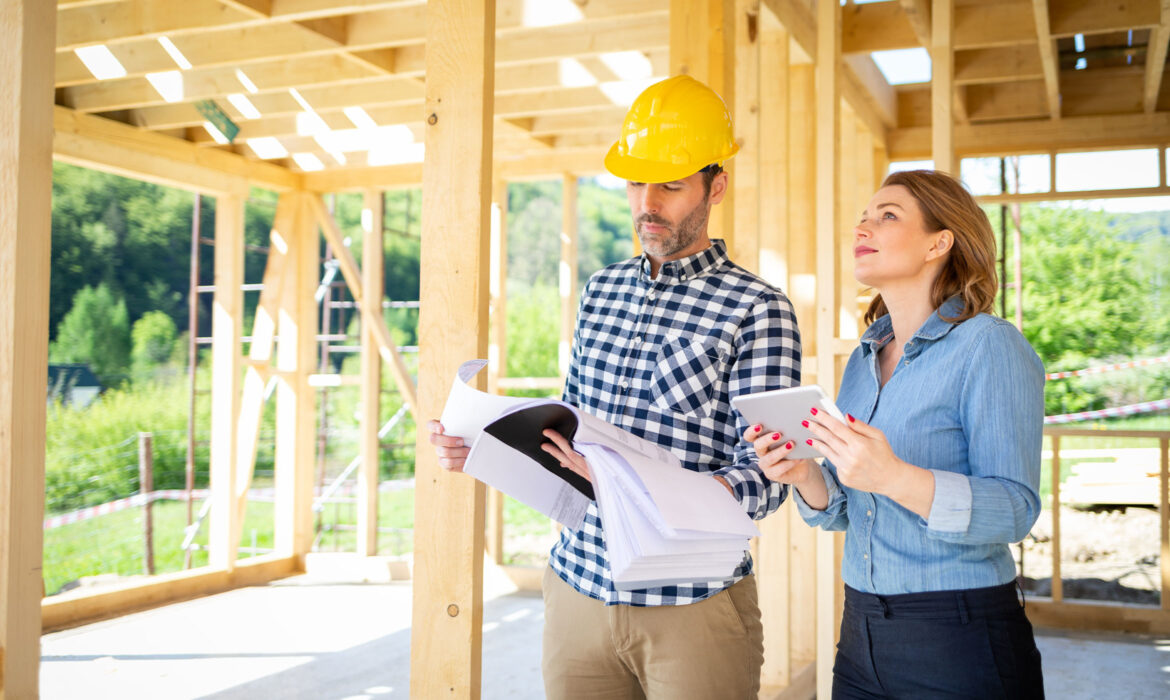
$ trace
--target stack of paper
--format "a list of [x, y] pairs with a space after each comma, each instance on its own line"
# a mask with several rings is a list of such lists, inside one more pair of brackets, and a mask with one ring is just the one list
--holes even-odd
[[[595, 497], [606, 534], [606, 548], [615, 587], [625, 590], [728, 579], [743, 559], [750, 538], [760, 533], [734, 497], [713, 476], [687, 470], [672, 452], [562, 402], [553, 400], [505, 399], [476, 391], [465, 383], [482, 367], [482, 360], [462, 366], [441, 419], [449, 434], [460, 435], [473, 444], [463, 471], [570, 527], [580, 528], [590, 501]], [[539, 446], [548, 440], [541, 433], [550, 427], [565, 436], [590, 464], [592, 483], [562, 467]], [[484, 411], [495, 411], [495, 419], [484, 419]]]

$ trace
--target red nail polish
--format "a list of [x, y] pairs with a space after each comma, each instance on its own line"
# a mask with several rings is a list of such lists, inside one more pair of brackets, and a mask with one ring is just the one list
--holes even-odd
[[810, 427], [809, 426], [809, 422], [806, 420], [802, 420], [801, 423], [802, 426], [806, 428]]
[[855, 421], [855, 419], [851, 414], [847, 414], [847, 418], [850, 423], [856, 422]]
[[772, 440], [778, 440], [780, 436], [779, 433], [774, 433], [772, 436]]
[[757, 425], [753, 427], [753, 431], [756, 432], [760, 432], [762, 429], [762, 425]]
[[811, 439], [809, 439], [805, 441], [808, 445], [812, 446], [813, 443]]
[[812, 408], [811, 409], [811, 414], [815, 416], [816, 415], [818, 414], [818, 410], [814, 407]]
[[786, 444], [785, 448], [790, 450], [794, 448], [794, 444], [791, 440]]

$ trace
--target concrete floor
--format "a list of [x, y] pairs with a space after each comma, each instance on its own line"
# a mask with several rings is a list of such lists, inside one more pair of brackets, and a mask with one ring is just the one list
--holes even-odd
[[[42, 638], [41, 697], [45, 700], [73, 700], [77, 698], [254, 700], [275, 698], [295, 700], [377, 700], [409, 697], [410, 582], [354, 583], [355, 577], [312, 573], [263, 586], [241, 589], [47, 635]], [[1038, 642], [1043, 656], [1047, 697], [1065, 700], [1170, 698], [1170, 639], [1115, 635], [1088, 635], [1039, 630]], [[539, 664], [543, 603], [537, 594], [515, 592], [502, 579], [488, 574], [485, 585], [482, 698], [533, 700], [543, 698]]]

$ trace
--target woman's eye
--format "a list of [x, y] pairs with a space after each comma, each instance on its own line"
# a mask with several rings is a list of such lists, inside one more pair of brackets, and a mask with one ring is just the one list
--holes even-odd
[[886, 212], [883, 214], [883, 218], [892, 220], [896, 218], [894, 214], [891, 212]]

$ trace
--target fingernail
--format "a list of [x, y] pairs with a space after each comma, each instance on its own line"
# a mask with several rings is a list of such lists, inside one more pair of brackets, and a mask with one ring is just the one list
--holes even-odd
[[762, 425], [757, 425], [753, 427], [753, 431], [756, 432], [760, 432], [762, 429]]
[[847, 418], [850, 423], [856, 422], [855, 421], [855, 419], [851, 414], [847, 414]]
[[791, 440], [786, 444], [785, 448], [790, 450], [794, 448], [794, 444]]
[[811, 439], [809, 439], [805, 442], [810, 446], [812, 446], [813, 443]]
[[780, 436], [780, 434], [778, 433], [774, 433], [772, 436], [772, 440], [778, 440]]
[[802, 426], [806, 428], [810, 427], [809, 426], [809, 422], [806, 420], [802, 420], [801, 423]]
[[818, 414], [818, 410], [814, 407], [812, 408], [811, 409], [811, 414], [815, 416], [816, 415]]

